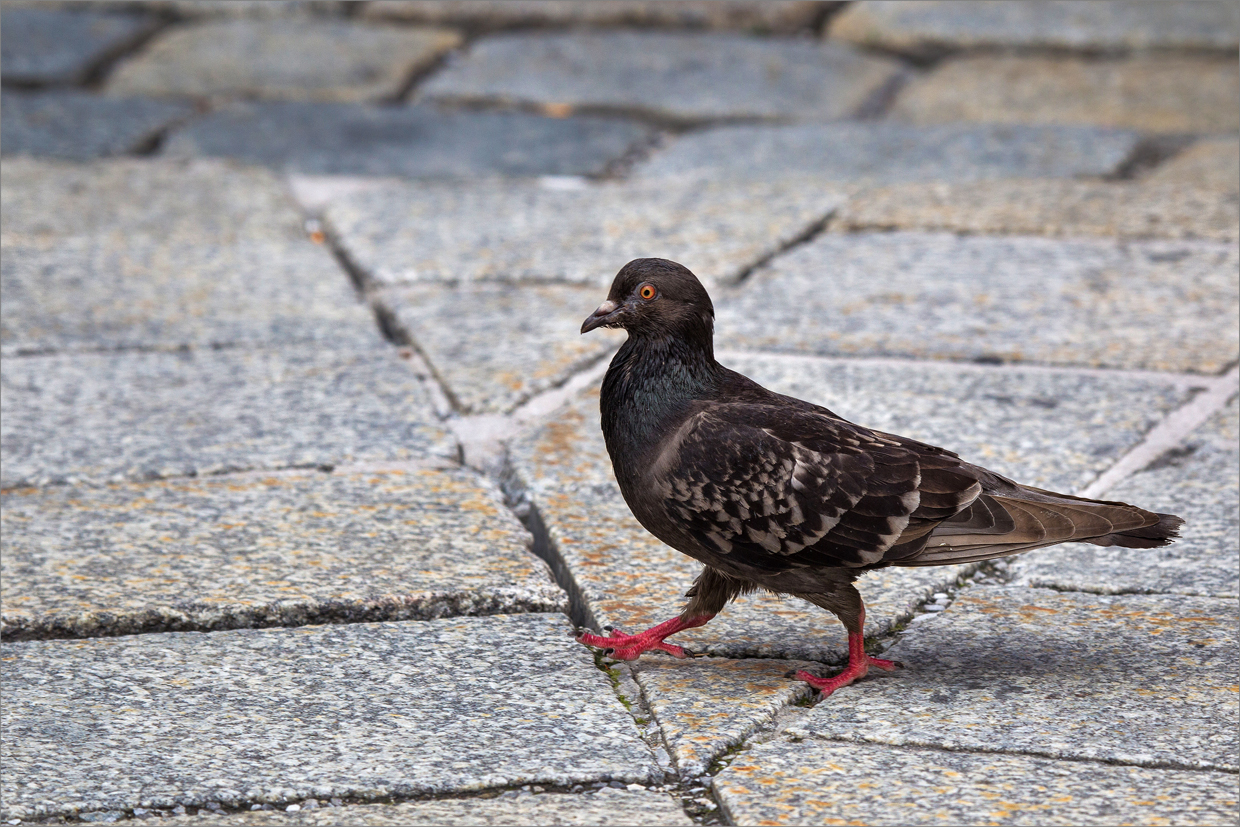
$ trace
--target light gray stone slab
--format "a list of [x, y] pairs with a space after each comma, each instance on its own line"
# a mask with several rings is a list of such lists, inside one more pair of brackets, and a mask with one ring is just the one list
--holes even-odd
[[631, 719], [589, 654], [573, 643], [562, 615], [543, 614], [412, 622], [150, 635], [77, 641], [36, 641], [4, 644], [3, 818], [180, 805], [279, 803], [331, 796], [369, 798], [467, 792], [530, 783], [564, 785], [601, 780], [645, 782], [658, 770]]
[[[210, 815], [211, 823], [227, 827], [296, 827], [351, 827], [356, 824], [371, 827], [408, 827], [413, 824], [434, 827], [525, 826], [533, 824], [572, 827], [631, 827], [635, 825], [687, 827], [694, 823], [685, 813], [679, 801], [666, 793], [644, 790], [618, 789], [608, 786], [572, 794], [509, 790], [496, 797], [475, 796], [467, 798], [414, 801], [397, 804], [359, 805], [332, 807], [315, 800], [316, 807], [293, 812], [265, 811]], [[160, 819], [159, 823], [171, 827], [185, 827], [203, 824], [200, 815]]]
[[[709, 285], [733, 280], [759, 262], [820, 224], [844, 198], [841, 191], [811, 180], [776, 180], [759, 182], [617, 182], [560, 186], [557, 182], [517, 181], [479, 182], [469, 186], [441, 183], [398, 183], [370, 188], [336, 200], [324, 213], [342, 247], [375, 283], [555, 280], [609, 287], [617, 271], [629, 260], [640, 257], [665, 257], [684, 263]], [[598, 296], [586, 314], [606, 297]]]
[[445, 29], [388, 26], [347, 21], [301, 17], [265, 20], [243, 19], [216, 20], [172, 27], [114, 69], [107, 82], [107, 93], [120, 96], [189, 97], [238, 97], [287, 100], [370, 101], [396, 99], [413, 75], [462, 42], [459, 33]]
[[492, 36], [474, 43], [468, 52], [421, 85], [417, 93], [421, 99], [461, 102], [564, 106], [573, 109], [631, 111], [674, 122], [745, 118], [832, 120], [849, 117], [898, 72], [901, 65], [888, 59], [865, 55], [846, 46], [803, 40], [747, 37], [727, 34], [581, 31], [565, 33], [518, 33]]
[[164, 631], [215, 631], [220, 629], [565, 610], [568, 604], [542, 561], [532, 554], [530, 536], [504, 505], [498, 491], [467, 471], [426, 468], [336, 472], [300, 471], [88, 488], [61, 486], [5, 492], [3, 499], [3, 613], [0, 624], [4, 638], [91, 637]]
[[397, 461], [456, 456], [456, 446], [436, 420], [426, 389], [391, 347], [377, 342], [372, 348], [334, 350], [313, 345], [288, 346], [278, 350], [231, 348], [169, 352], [134, 352], [16, 357], [4, 360], [0, 448], [4, 488], [74, 481], [117, 481], [218, 473], [231, 470], [313, 467], [363, 461]]
[[384, 107], [324, 103], [273, 102], [260, 104], [235, 104], [220, 109], [171, 136], [165, 148], [168, 155], [179, 157], [223, 157], [295, 172], [319, 174], [387, 175], [421, 178], [597, 174], [651, 134], [647, 127], [614, 119], [545, 117], [521, 112], [440, 111], [430, 106]]
[[83, 10], [80, 6], [76, 9], [4, 8], [4, 21], [0, 38], [0, 71], [6, 84], [41, 85], [81, 83], [104, 62], [121, 52], [151, 31], [155, 22], [151, 17], [133, 14], [99, 13]]
[[768, 179], [772, 177], [805, 176], [829, 182], [896, 183], [915, 181], [973, 181], [1008, 178], [1055, 178], [1104, 175], [1112, 172], [1129, 156], [1138, 138], [1130, 132], [1079, 127], [1036, 127], [1016, 125], [957, 124], [920, 127], [890, 122], [868, 122], [777, 126], [737, 125], [687, 133], [635, 169], [635, 177], [657, 179], [673, 176]]
[[455, 285], [421, 284], [415, 286], [387, 288], [377, 293], [371, 300], [393, 319], [394, 327], [417, 347], [446, 386], [461, 413], [507, 412], [536, 394], [557, 386], [619, 344], [622, 334], [612, 331], [600, 336], [580, 336], [580, 324], [604, 298], [598, 287], [560, 284], [527, 284], [474, 283]]
[[890, 113], [892, 118], [922, 125], [967, 122], [1030, 124], [1076, 124], [1174, 134], [1236, 131], [1240, 126], [1240, 72], [1234, 56], [1213, 58], [1167, 57], [1136, 57], [1119, 61], [1082, 58], [1026, 56], [976, 56], [950, 61], [902, 89]]
[[719, 305], [717, 330], [730, 345], [776, 350], [836, 354], [900, 355], [921, 358], [1011, 361], [1213, 373], [1236, 361], [1240, 338], [1240, 269], [1234, 244], [1202, 241], [1150, 241], [1123, 243], [1106, 240], [1064, 240], [1018, 237], [962, 237], [948, 233], [902, 233], [826, 234], [778, 258], [746, 280], [736, 299]]
[[1101, 593], [1172, 593], [1234, 598], [1240, 591], [1237, 551], [1240, 545], [1240, 405], [1234, 398], [1228, 407], [1147, 468], [1104, 493], [1105, 498], [1140, 503], [1144, 507], [1185, 518], [1180, 541], [1163, 549], [1135, 550], [1074, 544], [1019, 558], [1011, 565], [1016, 584]]
[[815, 741], [791, 743], [781, 741], [758, 745], [739, 756], [714, 779], [714, 791], [731, 823], [773, 825], [855, 823], [896, 827], [911, 824], [976, 825], [1071, 825], [1160, 824], [1185, 826], [1234, 824], [1237, 814], [1236, 777], [1229, 773], [1176, 771], [1086, 762], [1068, 762], [1013, 755], [982, 754]]
[[143, 148], [168, 126], [193, 114], [193, 108], [184, 103], [133, 98], [110, 98], [72, 90], [27, 93], [8, 89], [0, 98], [0, 144], [5, 155], [24, 154], [82, 160], [125, 154]]
[[960, 49], [1013, 48], [1098, 51], [1145, 50], [1213, 50], [1235, 52], [1240, 45], [1240, 12], [1232, 2], [1140, 2], [1105, 0], [1085, 3], [1060, 0], [1039, 3], [965, 2], [958, 0], [876, 2], [869, 0], [851, 5], [831, 21], [830, 38], [921, 56], [933, 56]]
[[977, 586], [960, 596], [938, 619], [913, 626], [886, 654], [904, 663], [905, 669], [889, 680], [864, 681], [841, 690], [821, 704], [790, 734], [828, 739], [972, 751], [1016, 753], [1154, 767], [1236, 771], [1238, 752], [1236, 674], [1238, 662], [1236, 601], [1173, 595], [1104, 596], [1037, 589]]
[[357, 298], [347, 275], [327, 250], [309, 240], [240, 242], [232, 244], [164, 244], [153, 238], [138, 236], [118, 241], [113, 237], [73, 236], [48, 243], [4, 244], [0, 272], [0, 337], [6, 356], [10, 353], [316, 342], [325, 347], [373, 346], [381, 340], [371, 312]]
[[1220, 137], [1197, 141], [1168, 161], [1157, 167], [1143, 180], [1147, 183], [1158, 185], [1185, 186], [1231, 193], [1240, 191], [1240, 140], [1234, 137]]
[[[1187, 388], [1164, 379], [938, 364], [891, 364], [725, 354], [724, 363], [774, 390], [825, 405], [853, 422], [941, 445], [972, 461], [1028, 484], [1069, 492], [1085, 485], [1119, 458], [1187, 395]], [[597, 390], [579, 398], [542, 428], [510, 447], [514, 472], [563, 563], [562, 582], [569, 583], [585, 613], [580, 622], [615, 625], [633, 633], [677, 614], [699, 564], [655, 540], [636, 523], [616, 486], [599, 428]], [[776, 657], [837, 662], [845, 656], [843, 628], [834, 616], [796, 599], [754, 593], [738, 600], [706, 626], [681, 633], [674, 639], [695, 651], [722, 657]], [[889, 633], [935, 593], [945, 591], [970, 570], [962, 565], [911, 569], [889, 568], [868, 573], [857, 582], [867, 606], [866, 633], [871, 636]]]

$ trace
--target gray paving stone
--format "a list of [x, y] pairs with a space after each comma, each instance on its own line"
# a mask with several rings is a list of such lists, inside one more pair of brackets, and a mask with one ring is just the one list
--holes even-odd
[[[666, 793], [605, 787], [574, 794], [507, 791], [499, 796], [416, 801], [392, 805], [358, 805], [339, 807], [320, 806], [295, 812], [260, 811], [213, 817], [212, 823], [230, 827], [277, 827], [301, 825], [308, 827], [350, 827], [357, 825], [380, 827], [408, 827], [413, 824], [434, 827], [466, 827], [510, 825], [520, 827], [534, 824], [579, 827], [629, 827], [639, 825], [687, 827], [694, 823], [685, 813], [679, 801]], [[171, 827], [202, 824], [201, 816], [163, 818], [159, 823]]]
[[901, 65], [889, 59], [869, 56], [845, 46], [803, 40], [755, 38], [726, 34], [620, 32], [524, 33], [497, 35], [475, 42], [469, 52], [421, 85], [417, 93], [421, 99], [459, 102], [515, 104], [635, 112], [674, 122], [745, 118], [832, 120], [853, 116], [865, 102], [898, 73]]
[[1240, 14], [1234, 4], [1225, 2], [1160, 3], [1105, 0], [1086, 3], [1058, 0], [1034, 4], [948, 0], [905, 2], [876, 2], [869, 0], [851, 5], [831, 21], [831, 38], [921, 56], [934, 56], [957, 49], [1018, 48], [1097, 51], [1142, 50], [1213, 50], [1234, 52], [1240, 45]]
[[[742, 182], [616, 182], [565, 187], [532, 181], [488, 181], [465, 187], [453, 184], [397, 183], [367, 189], [337, 200], [324, 214], [343, 248], [374, 283], [553, 280], [609, 286], [620, 266], [635, 257], [658, 256], [683, 262], [709, 285], [733, 280], [756, 263], [820, 224], [844, 198], [842, 192], [808, 179]], [[605, 298], [605, 292], [592, 301], [594, 307]], [[498, 221], [495, 216], [512, 216], [512, 220]]]
[[0, 455], [4, 488], [74, 481], [117, 481], [218, 473], [233, 470], [311, 467], [365, 461], [404, 461], [457, 455], [455, 445], [437, 422], [425, 388], [391, 347], [377, 342], [372, 348], [334, 350], [313, 345], [288, 346], [279, 350], [231, 348], [174, 352], [140, 352], [31, 356], [3, 360], [3, 406], [0, 421]]
[[72, 90], [26, 93], [16, 90], [7, 90], [0, 99], [0, 145], [6, 155], [25, 154], [82, 160], [128, 153], [144, 147], [161, 131], [176, 121], [193, 115], [193, 108], [183, 103], [131, 98], [109, 98]]
[[280, 17], [317, 16], [340, 15], [347, 7], [345, 0], [143, 0], [144, 4], [158, 10], [168, 12], [181, 17], [238, 17], [264, 19]]
[[680, 175], [707, 178], [737, 178], [806, 177], [831, 182], [898, 183], [912, 181], [973, 181], [1007, 178], [1059, 178], [1110, 174], [1129, 156], [1137, 141], [1135, 133], [1080, 127], [1035, 127], [1015, 125], [956, 124], [919, 127], [889, 122], [773, 126], [730, 126], [694, 132], [682, 137], [635, 169], [635, 177], [657, 179]]
[[412, 76], [461, 43], [461, 35], [451, 30], [377, 25], [326, 19], [288, 18], [269, 20], [228, 19], [173, 27], [115, 68], [107, 81], [107, 93], [120, 96], [182, 96], [205, 97], [230, 96], [264, 99], [360, 102], [395, 99]]
[[375, 107], [343, 104], [277, 103], [229, 105], [175, 133], [166, 144], [166, 154], [176, 157], [223, 157], [295, 172], [324, 174], [393, 175], [421, 178], [596, 174], [650, 135], [648, 128], [636, 124], [601, 118], [552, 118], [517, 112], [440, 111], [431, 106]]
[[[1085, 762], [1064, 762], [1023, 756], [970, 753], [813, 741], [763, 743], [741, 754], [714, 779], [714, 790], [728, 818], [735, 824], [809, 824], [858, 823], [871, 825], [946, 824], [959, 825], [1076, 825], [1155, 824], [1195, 826], [1235, 824], [1237, 812], [1236, 778], [1230, 773], [1163, 770]], [[863, 794], [881, 789], [881, 795]]]
[[515, 287], [511, 284], [475, 283], [456, 285], [425, 284], [384, 289], [371, 299], [395, 320], [398, 329], [412, 341], [445, 384], [459, 411], [466, 413], [507, 412], [539, 392], [555, 387], [618, 345], [624, 335], [614, 331], [599, 337], [579, 335], [580, 322], [602, 301], [598, 287], [557, 284], [528, 284]]
[[1061, 57], [981, 56], [949, 61], [923, 78], [909, 83], [900, 93], [890, 113], [892, 118], [919, 124], [971, 122], [1086, 125], [1167, 133], [1235, 132], [1240, 126], [1240, 74], [1234, 55], [1226, 58], [1142, 57], [1115, 61]]
[[824, 3], [796, 0], [765, 0], [761, 2], [718, 2], [694, 0], [567, 0], [474, 0], [464, 3], [447, 0], [423, 0], [416, 2], [401, 0], [371, 0], [361, 10], [361, 18], [465, 25], [473, 29], [545, 26], [615, 26], [619, 25], [752, 30], [767, 32], [803, 32], [812, 30], [824, 7]]
[[[729, 356], [723, 362], [777, 391], [824, 404], [852, 421], [938, 444], [1025, 483], [1066, 491], [1082, 487], [1121, 456], [1184, 398], [1187, 388], [1159, 379], [936, 364], [891, 364], [754, 356]], [[635, 521], [617, 490], [599, 428], [597, 390], [576, 399], [563, 413], [510, 448], [514, 472], [564, 563], [566, 576], [586, 614], [580, 621], [637, 631], [680, 612], [684, 592], [701, 566], [649, 536]], [[676, 640], [696, 651], [720, 657], [775, 657], [838, 662], [845, 654], [843, 629], [833, 616], [795, 599], [756, 594], [744, 597], [706, 626], [679, 634]], [[866, 635], [883, 635], [910, 618], [918, 605], [955, 583], [969, 568], [956, 566], [915, 569], [890, 568], [869, 573], [857, 583], [867, 604]]]
[[466, 792], [530, 783], [564, 785], [599, 780], [646, 781], [658, 770], [631, 719], [588, 653], [573, 642], [562, 614], [543, 614], [412, 622], [153, 635], [73, 641], [38, 641], [4, 644], [3, 818], [177, 805], [277, 803], [335, 796], [375, 798]]
[[425, 468], [338, 472], [301, 471], [89, 488], [63, 487], [9, 491], [3, 497], [3, 607], [0, 630], [6, 639], [100, 636], [165, 631], [212, 631], [233, 628], [565, 610], [567, 603], [542, 561], [532, 554], [530, 536], [506, 508], [497, 490], [466, 471]]
[[1234, 244], [1202, 241], [1158, 241], [1062, 240], [1019, 237], [961, 237], [949, 233], [902, 233], [827, 234], [784, 255], [746, 280], [737, 298], [719, 306], [717, 328], [730, 342], [752, 348], [832, 354], [879, 354], [948, 359], [1013, 361], [1213, 373], [1237, 360], [1240, 274]]
[[0, 71], [6, 84], [41, 85], [81, 83], [104, 62], [139, 40], [153, 29], [155, 21], [144, 15], [103, 13], [82, 10], [6, 7], [3, 13], [4, 23], [0, 37]]
[[1175, 595], [1104, 596], [1036, 589], [978, 586], [967, 591], [936, 620], [915, 625], [886, 653], [906, 666], [894, 679], [867, 681], [844, 689], [819, 706], [789, 734], [827, 739], [986, 752], [1018, 753], [1153, 767], [1237, 771], [1237, 674], [1236, 601]]
[[1155, 169], [1144, 179], [1147, 183], [1197, 187], [1227, 192], [1240, 191], [1240, 140], [1234, 137], [1220, 137], [1198, 141]]
[[1145, 507], [1182, 516], [1187, 520], [1178, 542], [1164, 549], [1136, 550], [1074, 544], [1019, 558], [1011, 565], [1016, 584], [1099, 593], [1172, 593], [1234, 598], [1240, 591], [1240, 574], [1237, 570], [1237, 549], [1240, 545], [1240, 407], [1235, 398], [1230, 405], [1152, 465], [1105, 493], [1105, 498], [1141, 503]]

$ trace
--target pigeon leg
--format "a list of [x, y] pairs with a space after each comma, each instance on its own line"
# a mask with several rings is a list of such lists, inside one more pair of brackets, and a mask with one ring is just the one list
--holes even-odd
[[[822, 698], [826, 698], [839, 688], [850, 684], [866, 675], [871, 666], [888, 672], [903, 667], [900, 662], [871, 657], [864, 650], [864, 631], [850, 631], [848, 636], [849, 646], [849, 663], [842, 672], [832, 678], [818, 678], [803, 670], [797, 671], [794, 678], [804, 681], [820, 692]], [[858, 621], [858, 629], [864, 630], [864, 611], [862, 607]]]
[[713, 618], [715, 614], [705, 614], [686, 618], [677, 617], [634, 635], [628, 635], [614, 629], [607, 637], [587, 632], [580, 633], [577, 638], [579, 642], [589, 647], [605, 649], [608, 656], [620, 660], [629, 661], [637, 659], [643, 652], [654, 650], [663, 651], [677, 658], [685, 658], [689, 655], [682, 647], [662, 642], [664, 638], [681, 631], [703, 625]]

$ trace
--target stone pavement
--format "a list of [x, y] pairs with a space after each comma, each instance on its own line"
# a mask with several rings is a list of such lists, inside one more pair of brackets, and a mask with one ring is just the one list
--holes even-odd
[[[1240, 543], [1240, 135], [1240, 7], [1232, 2], [558, 2], [115, 2], [0, 5], [0, 285], [2, 552], [0, 559], [0, 820], [10, 823], [157, 821], [170, 824], [1234, 824], [1237, 818]], [[575, 625], [640, 627], [674, 614], [697, 567], [640, 530], [618, 494], [598, 429], [598, 383], [619, 333], [576, 334], [621, 264], [644, 254], [679, 259], [712, 286], [721, 358], [772, 388], [826, 405], [854, 421], [937, 443], [1030, 484], [1131, 501], [1187, 518], [1181, 542], [1149, 552], [1074, 544], [982, 566], [882, 570], [862, 578], [870, 643], [908, 666], [846, 688], [818, 705], [790, 670], [829, 671], [845, 658], [843, 627], [809, 604], [752, 594], [682, 639], [700, 658], [613, 664], [572, 641]]]

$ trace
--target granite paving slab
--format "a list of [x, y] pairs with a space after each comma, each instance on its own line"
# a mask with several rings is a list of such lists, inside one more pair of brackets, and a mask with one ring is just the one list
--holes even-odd
[[1060, 590], [1105, 593], [1173, 593], [1235, 598], [1240, 592], [1240, 573], [1237, 569], [1237, 550], [1240, 544], [1240, 403], [1234, 398], [1230, 405], [1141, 472], [1104, 493], [1105, 498], [1140, 503], [1145, 507], [1185, 518], [1180, 540], [1168, 548], [1137, 550], [1074, 544], [1015, 559], [1011, 568], [1015, 583]]
[[410, 2], [403, 0], [372, 0], [361, 8], [362, 19], [394, 20], [462, 25], [474, 29], [489, 29], [523, 27], [603, 26], [647, 26], [742, 30], [786, 33], [811, 31], [825, 7], [823, 3], [798, 0], [764, 0], [760, 2], [716, 2], [696, 0], [568, 0], [473, 0], [467, 3], [441, 0]]
[[662, 120], [688, 123], [721, 119], [767, 119], [832, 120], [854, 116], [865, 102], [900, 72], [900, 64], [889, 59], [867, 55], [843, 45], [799, 39], [756, 38], [727, 34], [616, 31], [615, 32], [534, 33], [498, 34], [475, 42], [466, 54], [450, 63], [418, 88], [419, 99], [474, 103], [546, 106], [639, 113]]
[[1091, 53], [1136, 50], [1236, 51], [1240, 44], [1240, 14], [1234, 4], [1225, 2], [1125, 2], [1121, 0], [1095, 0], [1087, 3], [1059, 0], [1035, 3], [981, 2], [953, 0], [854, 2], [830, 22], [830, 38], [928, 58], [957, 50], [988, 49], [1031, 49], [1078, 50]]
[[[685, 813], [679, 801], [666, 793], [605, 787], [573, 794], [506, 791], [498, 796], [416, 801], [397, 804], [381, 804], [334, 807], [323, 805], [293, 812], [261, 811], [212, 816], [212, 823], [228, 827], [277, 827], [303, 825], [307, 827], [351, 827], [356, 824], [371, 827], [408, 827], [413, 824], [434, 827], [453, 827], [553, 825], [568, 827], [631, 827], [637, 825], [686, 827], [694, 823]], [[203, 824], [202, 816], [162, 818], [159, 823], [168, 827]]]
[[1240, 140], [1233, 137], [1219, 137], [1197, 141], [1149, 173], [1145, 180], [1150, 183], [1184, 185], [1229, 192], [1240, 191]]
[[1235, 244], [1204, 241], [1137, 241], [969, 236], [940, 233], [897, 233], [826, 234], [774, 260], [746, 280], [736, 299], [719, 303], [717, 328], [731, 346], [829, 354], [899, 355], [920, 358], [1005, 361], [1214, 373], [1237, 360], [1240, 278]]
[[160, 631], [211, 631], [234, 628], [565, 610], [568, 605], [543, 562], [533, 555], [529, 535], [505, 506], [497, 490], [466, 470], [424, 468], [337, 472], [299, 471], [87, 488], [17, 489], [3, 494], [3, 607], [0, 630], [5, 638], [92, 637]]
[[[825, 405], [852, 421], [944, 446], [973, 461], [1029, 484], [1066, 491], [1080, 488], [1109, 466], [1186, 397], [1187, 387], [1162, 379], [936, 364], [896, 364], [728, 355], [723, 362], [775, 390]], [[510, 447], [513, 470], [563, 564], [560, 574], [584, 612], [576, 621], [598, 627], [609, 623], [633, 632], [677, 614], [700, 565], [654, 539], [635, 522], [616, 486], [599, 428], [598, 398], [596, 389], [575, 399], [559, 416]], [[676, 635], [676, 641], [697, 652], [723, 657], [775, 657], [838, 662], [846, 654], [843, 628], [833, 615], [795, 599], [757, 593], [743, 597], [706, 626]], [[970, 567], [950, 566], [910, 569], [890, 568], [868, 573], [857, 584], [867, 604], [866, 634], [888, 634], [935, 594], [949, 590]]]
[[243, 241], [301, 241], [306, 237], [303, 221], [282, 180], [270, 171], [213, 160], [175, 161], [147, 159], [100, 160], [85, 164], [13, 156], [0, 165], [0, 206], [5, 216], [0, 228], [0, 243], [53, 246], [66, 236], [88, 236], [118, 244], [153, 237], [163, 244], [223, 245]]
[[332, 16], [341, 14], [349, 6], [345, 0], [143, 0], [144, 5], [185, 18], [231, 18], [235, 17], [263, 19], [311, 16]]
[[1199, 825], [1234, 825], [1237, 812], [1236, 778], [1228, 773], [1155, 769], [1088, 762], [1065, 762], [1025, 756], [987, 754], [812, 741], [801, 743], [774, 742], [758, 745], [739, 756], [714, 779], [714, 791], [727, 817], [735, 824], [856, 824], [901, 826], [911, 824], [968, 825], [1112, 825], [1116, 824]]
[[956, 122], [993, 122], [1031, 124], [1081, 124], [1155, 132], [1181, 133], [1234, 131], [1240, 127], [1240, 74], [1234, 57], [1225, 58], [1140, 57], [1116, 61], [1061, 57], [979, 56], [949, 61], [922, 79], [911, 82], [901, 91], [890, 113], [893, 118], [919, 124], [936, 124]]
[[702, 775], [716, 758], [739, 744], [761, 726], [769, 724], [778, 712], [792, 703], [810, 698], [811, 690], [808, 684], [787, 678], [785, 673], [797, 669], [818, 670], [818, 664], [783, 660], [700, 658], [685, 662], [662, 657], [648, 657], [639, 662], [634, 670], [636, 679], [659, 725], [662, 736], [683, 778]]
[[631, 719], [588, 652], [574, 644], [562, 614], [537, 614], [206, 633], [172, 633], [74, 641], [35, 641], [4, 644], [2, 659], [5, 684], [3, 818], [153, 807], [281, 803], [333, 796], [366, 798], [469, 792], [521, 784], [569, 785], [604, 780], [647, 782], [658, 769]]
[[895, 679], [867, 681], [842, 689], [790, 731], [793, 736], [970, 751], [1016, 753], [1150, 767], [1237, 771], [1239, 743], [1234, 723], [1238, 709], [1235, 679], [1238, 664], [1236, 601], [1173, 595], [1109, 596], [1012, 587], [977, 586], [964, 592], [938, 619], [913, 626], [886, 654], [906, 665]]
[[393, 26], [304, 17], [266, 20], [227, 19], [179, 26], [166, 31], [112, 71], [105, 90], [117, 96], [206, 97], [236, 96], [263, 99], [357, 102], [397, 99], [415, 73], [427, 67], [461, 43], [461, 35], [449, 29]]
[[59, 90], [30, 93], [9, 89], [0, 98], [0, 145], [5, 155], [23, 154], [81, 160], [131, 153], [147, 147], [166, 127], [193, 114], [193, 108], [186, 103], [135, 98], [109, 98], [73, 90]]
[[313, 342], [325, 347], [372, 346], [381, 340], [371, 312], [359, 301], [346, 274], [327, 250], [307, 240], [242, 242], [230, 244], [164, 244], [151, 237], [137, 236], [119, 241], [113, 237], [74, 236], [57, 239], [53, 243], [5, 244], [0, 262], [0, 339], [5, 355], [36, 352], [256, 344], [289, 344]]
[[323, 103], [271, 102], [227, 105], [170, 136], [164, 152], [172, 157], [222, 157], [299, 173], [444, 178], [549, 175], [590, 175], [602, 173], [608, 164], [651, 137], [649, 128], [638, 124], [605, 118], [554, 118], [520, 112], [443, 111], [428, 105], [386, 107]]
[[169, 352], [128, 352], [29, 356], [5, 359], [0, 376], [3, 386], [0, 447], [4, 488], [78, 481], [117, 481], [212, 474], [240, 470], [330, 466], [359, 461], [408, 461], [458, 456], [455, 443], [437, 420], [427, 391], [391, 346], [376, 341], [373, 347], [335, 350], [314, 345], [286, 346], [280, 349], [231, 348]]
[[811, 180], [566, 183], [554, 181], [486, 181], [464, 186], [442, 183], [393, 183], [343, 196], [330, 205], [324, 215], [340, 245], [372, 282], [382, 285], [429, 281], [563, 281], [603, 287], [586, 312], [601, 303], [618, 269], [631, 259], [652, 256], [674, 259], [691, 268], [707, 285], [735, 280], [754, 264], [819, 226], [844, 199], [842, 192]]
[[1240, 186], [1224, 194], [1219, 183], [1207, 188], [1182, 184], [1158, 183], [1153, 180], [1137, 182], [1107, 182], [1045, 179], [955, 183], [941, 182], [904, 184], [867, 190], [852, 198], [832, 219], [829, 230], [844, 233], [871, 230], [927, 230], [968, 234], [1140, 238], [1196, 238], [1230, 242], [1240, 237]]
[[417, 346], [443, 383], [461, 413], [508, 412], [536, 394], [559, 385], [618, 345], [624, 334], [611, 330], [601, 336], [580, 336], [581, 323], [606, 296], [598, 287], [560, 284], [510, 284], [481, 282], [455, 285], [427, 284], [388, 288], [377, 293], [371, 300], [393, 319], [389, 327]]
[[100, 13], [79, 9], [7, 8], [3, 12], [4, 24], [0, 33], [0, 71], [5, 83], [32, 86], [82, 83], [104, 63], [149, 34], [157, 24], [153, 18], [138, 14]]
[[724, 126], [685, 134], [633, 170], [636, 178], [661, 179], [674, 176], [766, 180], [777, 177], [795, 177], [847, 183], [899, 183], [913, 181], [974, 181], [1008, 178], [1055, 178], [1108, 175], [1119, 167], [1137, 146], [1135, 133], [1082, 127], [1040, 127], [1017, 125], [958, 124], [915, 126], [885, 121], [825, 124]]

